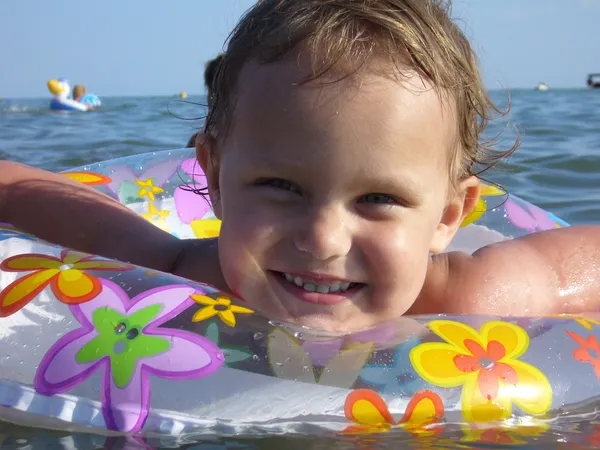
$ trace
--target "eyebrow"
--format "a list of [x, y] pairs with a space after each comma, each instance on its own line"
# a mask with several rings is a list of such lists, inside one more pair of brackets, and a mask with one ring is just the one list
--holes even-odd
[[260, 155], [253, 158], [249, 158], [248, 163], [252, 168], [256, 168], [269, 170], [278, 171], [282, 169], [295, 169], [293, 170], [304, 168], [306, 167], [306, 163], [301, 159], [287, 159], [281, 158], [277, 159], [269, 158], [265, 158]]

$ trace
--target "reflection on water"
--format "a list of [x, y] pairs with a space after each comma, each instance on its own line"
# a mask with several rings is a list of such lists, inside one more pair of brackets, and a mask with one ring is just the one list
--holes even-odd
[[317, 436], [247, 436], [225, 437], [208, 436], [156, 437], [110, 436], [62, 431], [53, 431], [24, 427], [0, 422], [0, 449], [48, 450], [101, 449], [119, 450], [142, 449], [151, 450], [174, 449], [209, 449], [222, 450], [226, 449], [289, 450], [327, 450], [397, 448], [427, 449], [486, 448], [544, 449], [551, 448], [587, 449], [600, 447], [600, 423], [597, 416], [576, 422], [565, 422], [541, 426], [505, 426], [493, 428], [476, 429], [461, 425], [447, 424], [442, 427], [433, 428], [421, 435], [410, 434], [397, 429], [391, 432], [362, 436], [346, 436], [330, 434]]

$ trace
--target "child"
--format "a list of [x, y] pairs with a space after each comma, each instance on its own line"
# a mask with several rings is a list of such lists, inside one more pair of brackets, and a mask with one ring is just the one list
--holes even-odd
[[[211, 105], [212, 93], [212, 88], [213, 82], [218, 65], [223, 58], [223, 54], [219, 54], [218, 56], [213, 59], [209, 60], [206, 64], [204, 74], [204, 81], [207, 91], [207, 100], [208, 105], [209, 109]], [[194, 148], [195, 146], [196, 138], [198, 133], [196, 131], [189, 139], [186, 145], [186, 148]]]
[[84, 86], [80, 85], [75, 85], [73, 89], [73, 100], [78, 101], [83, 97], [85, 96], [86, 92], [86, 90]]
[[215, 77], [218, 67], [224, 56], [223, 54], [219, 54], [218, 56], [213, 59], [209, 60], [206, 64], [204, 74], [204, 82], [206, 87], [207, 93], [208, 106], [210, 107], [213, 100], [213, 85]]
[[96, 95], [92, 94], [87, 94], [85, 86], [81, 85], [75, 85], [73, 89], [73, 100], [83, 104], [86, 106], [88, 110], [93, 110], [101, 105], [101, 101]]
[[480, 142], [493, 105], [485, 92], [470, 44], [437, 0], [264, 0], [244, 17], [234, 31], [214, 82], [214, 96], [204, 133], [197, 141], [197, 157], [207, 176], [209, 194], [222, 225], [219, 240], [176, 240], [109, 198], [58, 175], [5, 161], [0, 167], [0, 220], [62, 245], [143, 265], [228, 289], [271, 318], [308, 326], [340, 331], [357, 330], [403, 314], [443, 314], [536, 315], [590, 311], [600, 306], [600, 228], [591, 226], [556, 229], [485, 247], [474, 254], [442, 253], [478, 199], [480, 189], [477, 168], [488, 168], [512, 150], [495, 153]]

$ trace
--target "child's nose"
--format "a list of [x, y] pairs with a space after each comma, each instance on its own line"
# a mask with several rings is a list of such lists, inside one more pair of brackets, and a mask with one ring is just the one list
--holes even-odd
[[349, 253], [352, 243], [352, 237], [348, 225], [348, 218], [342, 208], [334, 207], [327, 207], [325, 208], [315, 208], [316, 210], [307, 213], [303, 220], [299, 221], [294, 238], [294, 243], [297, 249], [310, 254], [316, 259], [324, 261], [330, 259], [347, 255]]

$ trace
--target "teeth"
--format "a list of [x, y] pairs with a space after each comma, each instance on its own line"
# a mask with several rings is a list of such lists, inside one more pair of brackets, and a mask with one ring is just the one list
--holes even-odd
[[330, 287], [326, 285], [317, 285], [317, 292], [326, 294], [330, 292]]
[[316, 292], [325, 294], [339, 292], [343, 292], [347, 291], [350, 287], [354, 286], [354, 283], [346, 282], [342, 283], [334, 282], [330, 285], [326, 284], [317, 284], [313, 283], [305, 282], [300, 277], [291, 275], [287, 273], [283, 273], [284, 278], [288, 281], [291, 282], [307, 291], [312, 292]]

